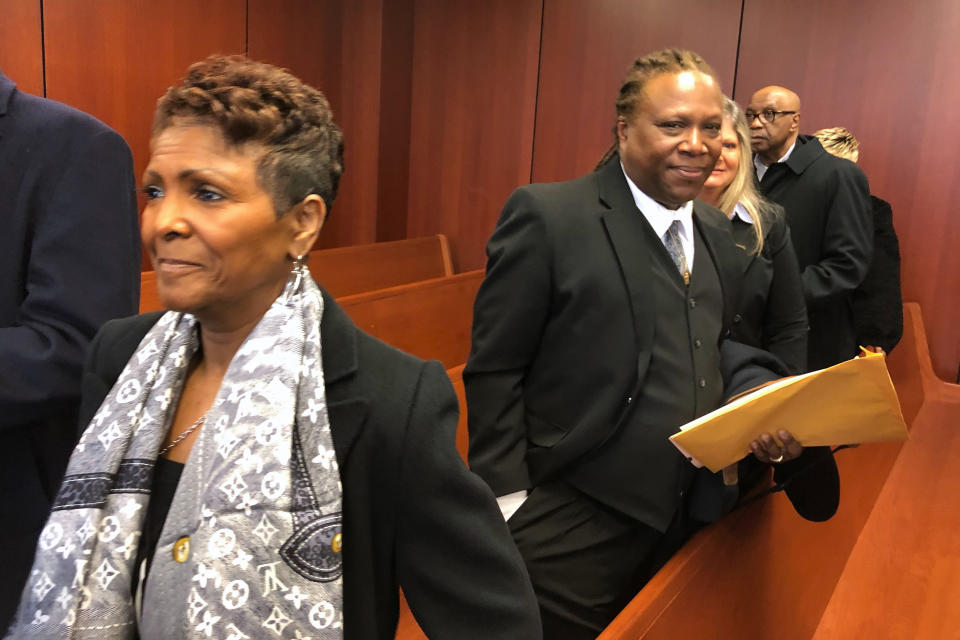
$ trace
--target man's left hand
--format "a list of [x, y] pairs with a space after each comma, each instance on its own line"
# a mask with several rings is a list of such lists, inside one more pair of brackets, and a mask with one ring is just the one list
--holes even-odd
[[778, 430], [776, 435], [781, 444], [778, 444], [776, 439], [768, 433], [761, 434], [758, 438], [750, 443], [750, 448], [756, 458], [761, 462], [771, 464], [785, 462], [799, 457], [803, 451], [803, 447], [788, 430]]

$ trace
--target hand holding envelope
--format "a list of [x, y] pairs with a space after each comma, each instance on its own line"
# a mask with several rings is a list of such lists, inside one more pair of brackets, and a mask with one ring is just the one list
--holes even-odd
[[765, 433], [776, 435], [780, 429], [787, 430], [802, 446], [817, 446], [904, 439], [907, 435], [898, 400], [881, 353], [866, 353], [862, 356], [819, 371], [782, 379], [738, 398], [723, 407], [681, 427], [681, 431], [670, 437], [671, 442], [696, 465], [705, 466], [716, 472], [734, 463], [751, 452], [750, 443]]
[[779, 429], [776, 433], [776, 440], [770, 433], [764, 433], [749, 444], [749, 449], [760, 462], [767, 463], [777, 463], [792, 460], [799, 457], [803, 452], [803, 447], [790, 432], [784, 429]]
[[[781, 428], [777, 433], [777, 440], [768, 433], [764, 433], [748, 444], [749, 448], [757, 460], [763, 463], [772, 464], [789, 461], [797, 458], [802, 455], [804, 448], [793, 436], [790, 432]], [[728, 486], [737, 485], [739, 481], [738, 464], [734, 463], [723, 468], [722, 473], [723, 483]]]

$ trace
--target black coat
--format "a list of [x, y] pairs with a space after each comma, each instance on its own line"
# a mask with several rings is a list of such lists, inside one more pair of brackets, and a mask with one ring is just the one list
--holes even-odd
[[752, 225], [736, 218], [732, 219], [734, 238], [738, 245], [744, 247], [746, 258], [740, 285], [741, 293], [736, 315], [733, 319], [732, 337], [739, 342], [767, 350], [777, 356], [793, 374], [806, 372], [808, 322], [797, 260], [791, 243], [789, 231], [781, 207], [774, 205], [776, 209], [762, 220], [764, 227], [764, 243], [760, 254], [755, 253], [756, 237]]
[[[347, 639], [393, 639], [398, 615], [398, 590], [401, 586], [411, 609], [427, 636], [434, 638], [514, 638], [521, 640], [541, 637], [538, 612], [530, 581], [489, 488], [465, 467], [454, 446], [459, 406], [448, 377], [438, 362], [425, 362], [397, 350], [360, 331], [326, 293], [321, 328], [324, 373], [330, 424], [343, 485], [344, 623]], [[108, 323], [95, 340], [85, 371], [81, 421], [88, 423], [145, 334], [161, 315], [153, 313]]]
[[[648, 282], [652, 267], [644, 233], [645, 221], [630, 192], [619, 163], [614, 161], [592, 174], [568, 182], [522, 186], [509, 198], [487, 247], [487, 274], [475, 300], [472, 349], [464, 373], [469, 415], [471, 468], [487, 481], [498, 496], [529, 488], [555, 475], [606, 440], [620, 426], [644, 382], [651, 356], [657, 303]], [[710, 255], [694, 259], [712, 259], [720, 278], [724, 303], [723, 326], [729, 327], [736, 309], [742, 257], [731, 236], [729, 220], [720, 211], [696, 201], [693, 216]], [[720, 363], [728, 396], [776, 377], [769, 369], [783, 367], [767, 353], [722, 338], [730, 331], [722, 330]]]
[[799, 265], [810, 325], [808, 363], [810, 369], [819, 369], [853, 357], [858, 349], [849, 296], [866, 275], [873, 254], [873, 225], [867, 178], [855, 164], [827, 153], [815, 137], [800, 135], [787, 162], [771, 165], [759, 183], [762, 195], [784, 207]]
[[32, 559], [34, 547], [76, 439], [76, 415], [80, 394], [80, 378], [84, 352], [97, 329], [107, 320], [137, 312], [139, 292], [140, 253], [135, 191], [131, 154], [122, 137], [94, 118], [62, 104], [19, 92], [11, 81], [0, 74], [0, 219], [4, 227], [0, 239], [0, 469], [0, 545], [8, 557], [0, 577], [0, 629], [12, 615]]
[[890, 204], [883, 200], [871, 195], [874, 229], [874, 249], [873, 260], [867, 275], [852, 295], [853, 314], [858, 344], [879, 346], [889, 353], [900, 340], [903, 330], [903, 311], [900, 282], [900, 256], [898, 239], [894, 229]]

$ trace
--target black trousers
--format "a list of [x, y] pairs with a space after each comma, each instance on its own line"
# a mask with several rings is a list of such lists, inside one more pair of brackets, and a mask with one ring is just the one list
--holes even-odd
[[665, 533], [613, 511], [562, 481], [552, 481], [533, 489], [518, 511], [509, 519], [508, 525], [528, 569], [540, 607], [545, 640], [583, 640], [595, 638], [683, 543], [687, 537], [686, 526], [678, 516]]

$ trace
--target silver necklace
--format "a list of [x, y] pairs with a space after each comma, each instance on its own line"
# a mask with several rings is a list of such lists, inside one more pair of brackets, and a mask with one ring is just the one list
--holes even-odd
[[158, 452], [158, 457], [159, 457], [170, 451], [191, 434], [201, 427], [205, 420], [206, 415], [202, 415], [182, 433], [168, 445]]

